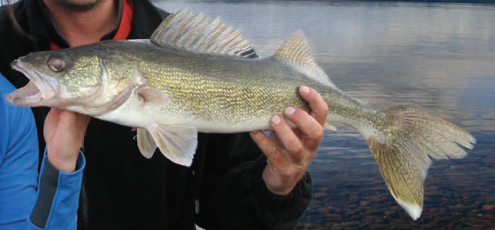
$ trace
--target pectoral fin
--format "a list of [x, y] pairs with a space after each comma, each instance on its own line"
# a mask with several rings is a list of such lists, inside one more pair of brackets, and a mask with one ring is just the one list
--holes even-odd
[[[195, 153], [197, 145], [197, 130], [195, 126], [189, 125], [177, 125], [173, 126], [157, 125], [152, 125], [151, 127], [147, 127], [150, 134], [163, 155], [173, 162], [185, 166], [190, 166], [192, 163], [193, 157]], [[145, 148], [148, 146], [142, 146]]]
[[151, 87], [143, 87], [137, 90], [137, 97], [138, 95], [140, 101], [145, 105], [163, 105], [169, 102], [169, 100], [167, 96], [161, 91], [155, 88]]
[[157, 146], [152, 136], [146, 129], [142, 128], [138, 128], [137, 131], [137, 135], [138, 147], [141, 153], [145, 158], [150, 159], [153, 155], [157, 147]]

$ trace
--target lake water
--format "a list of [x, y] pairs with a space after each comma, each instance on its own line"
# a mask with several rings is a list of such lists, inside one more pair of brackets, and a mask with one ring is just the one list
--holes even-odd
[[424, 211], [420, 219], [414, 222], [393, 199], [386, 188], [375, 162], [363, 138], [348, 128], [339, 125], [339, 132], [328, 132], [310, 169], [314, 182], [314, 199], [300, 222], [299, 229], [358, 229], [495, 229], [495, 29], [495, 5], [489, 5], [380, 2], [288, 1], [167, 1], [154, 2], [159, 6], [172, 12], [186, 6], [211, 16], [220, 16], [225, 22], [241, 29], [246, 37], [252, 40], [257, 51], [262, 56], [268, 56], [292, 33], [301, 30], [307, 37], [316, 60], [338, 87], [355, 97], [373, 104], [406, 104], [423, 108], [464, 128], [476, 137], [478, 143], [465, 159], [457, 160], [434, 160], [425, 183]]

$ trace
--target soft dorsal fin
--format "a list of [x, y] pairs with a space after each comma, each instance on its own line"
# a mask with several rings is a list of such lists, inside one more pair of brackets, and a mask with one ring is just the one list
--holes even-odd
[[331, 87], [336, 88], [336, 86], [332, 83], [330, 79], [320, 67], [316, 63], [313, 59], [310, 51], [309, 46], [302, 32], [298, 31], [284, 42], [275, 53], [273, 57], [280, 59], [285, 62], [287, 62], [297, 68], [300, 72], [317, 81], [321, 83]]
[[183, 8], [173, 14], [167, 17], [154, 32], [150, 39], [152, 43], [160, 47], [165, 48], [170, 46], [194, 52], [201, 53], [228, 55], [243, 57], [257, 56], [251, 42], [243, 37], [241, 32], [221, 22], [219, 18], [212, 20], [201, 13], [197, 14], [193, 14], [190, 10]]

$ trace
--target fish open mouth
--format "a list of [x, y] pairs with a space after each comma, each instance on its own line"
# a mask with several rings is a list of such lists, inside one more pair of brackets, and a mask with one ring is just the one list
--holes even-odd
[[9, 103], [20, 106], [41, 106], [45, 105], [45, 101], [51, 98], [55, 95], [55, 91], [51, 84], [47, 81], [43, 79], [43, 77], [35, 71], [25, 67], [21, 61], [16, 60], [11, 63], [12, 68], [22, 73], [30, 80], [28, 84], [20, 88], [5, 97]]

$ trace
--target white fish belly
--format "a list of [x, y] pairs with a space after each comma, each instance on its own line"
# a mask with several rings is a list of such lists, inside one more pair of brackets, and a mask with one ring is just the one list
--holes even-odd
[[204, 120], [200, 118], [195, 118], [184, 116], [181, 114], [164, 114], [157, 111], [164, 111], [151, 106], [143, 107], [141, 103], [137, 100], [129, 99], [114, 110], [99, 116], [94, 116], [100, 119], [126, 126], [133, 127], [147, 127], [151, 125], [176, 126], [187, 126], [191, 125], [197, 128], [198, 132], [213, 133], [232, 133], [245, 132], [257, 130], [271, 130], [269, 123], [269, 116], [264, 119], [260, 118], [255, 121], [225, 122], [221, 117], [217, 120]]
[[257, 130], [271, 130], [268, 119], [265, 121], [254, 122], [248, 123], [244, 123], [230, 124], [222, 122], [205, 121], [201, 121], [195, 120], [197, 121], [192, 122], [197, 128], [199, 132], [212, 133], [230, 133], [247, 132]]

